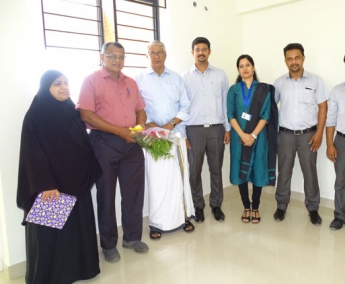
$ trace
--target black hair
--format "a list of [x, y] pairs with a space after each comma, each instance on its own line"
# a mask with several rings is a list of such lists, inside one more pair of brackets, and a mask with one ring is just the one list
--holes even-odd
[[[237, 69], [239, 69], [239, 64], [242, 59], [246, 59], [250, 62], [253, 67], [255, 67], [255, 64], [253, 59], [250, 55], [246, 54], [242, 54], [244, 55], [239, 56], [237, 60], [236, 65]], [[253, 78], [255, 81], [259, 81], [257, 75], [255, 71], [254, 70]], [[236, 83], [241, 82], [242, 80], [241, 76], [239, 74], [236, 79]]]
[[210, 50], [210, 42], [207, 38], [203, 37], [198, 37], [194, 39], [192, 43], [192, 50], [193, 50], [195, 45], [202, 43], [207, 44], [207, 45]]
[[104, 54], [107, 49], [110, 45], [112, 45], [116, 47], [124, 50], [125, 51], [124, 47], [119, 43], [117, 42], [108, 42], [104, 44], [103, 45], [101, 49], [101, 54]]
[[300, 51], [304, 57], [304, 50], [303, 46], [299, 43], [291, 43], [287, 45], [284, 49], [284, 56], [286, 56], [286, 52], [294, 49], [300, 50]]

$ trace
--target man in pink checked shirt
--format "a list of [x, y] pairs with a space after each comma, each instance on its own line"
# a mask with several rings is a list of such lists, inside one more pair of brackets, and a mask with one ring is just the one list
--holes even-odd
[[121, 192], [123, 239], [123, 247], [128, 248], [140, 253], [147, 252], [149, 248], [145, 243], [141, 242], [142, 232], [142, 214], [144, 194], [144, 158], [142, 148], [134, 141], [129, 128], [139, 124], [144, 126], [146, 119], [145, 105], [139, 92], [137, 85], [133, 79], [124, 75], [121, 71], [124, 66], [125, 51], [122, 45], [116, 42], [109, 42], [103, 45], [100, 56], [103, 66], [97, 71], [85, 78], [80, 93], [79, 101], [75, 107], [80, 110], [81, 118], [91, 130], [90, 135], [93, 150], [102, 168], [103, 175], [96, 181], [98, 210], [98, 222], [101, 246], [107, 262], [116, 262], [120, 260], [120, 255], [116, 247], [118, 239], [115, 205], [116, 182], [118, 178]]

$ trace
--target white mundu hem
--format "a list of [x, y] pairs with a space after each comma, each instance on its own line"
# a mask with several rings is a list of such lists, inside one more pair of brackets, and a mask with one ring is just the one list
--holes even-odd
[[[187, 151], [185, 138], [180, 139], [181, 150], [184, 163], [184, 179], [182, 176], [179, 161], [178, 152], [178, 147], [174, 144], [171, 150], [171, 153], [174, 157], [170, 159], [154, 161], [151, 155], [144, 149], [145, 161], [145, 165], [146, 183], [148, 192], [149, 218], [149, 225], [164, 231], [168, 231], [176, 229], [183, 225], [185, 221], [185, 217], [184, 208], [185, 208], [187, 218], [195, 215], [189, 180], [189, 167], [187, 155]], [[180, 137], [179, 132], [175, 136]]]

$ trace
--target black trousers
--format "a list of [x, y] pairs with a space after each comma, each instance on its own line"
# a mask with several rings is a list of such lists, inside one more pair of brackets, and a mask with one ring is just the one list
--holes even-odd
[[129, 143], [120, 137], [106, 132], [92, 130], [90, 135], [91, 141], [95, 155], [101, 166], [103, 174], [96, 182], [97, 192], [97, 202], [98, 222], [101, 246], [104, 249], [111, 249], [117, 246], [118, 236], [115, 205], [116, 182], [119, 181], [121, 196], [121, 206], [123, 234], [123, 239], [128, 242], [130, 241], [141, 240], [142, 234], [142, 226], [143, 218], [142, 214], [144, 198], [145, 177], [144, 168], [144, 156], [141, 147], [136, 143]]
[[[251, 207], [251, 203], [249, 197], [248, 186], [248, 182], [239, 185], [239, 189], [242, 201], [243, 204], [245, 209], [250, 209]], [[262, 191], [262, 187], [258, 187], [254, 185], [253, 184], [252, 201], [252, 210], [258, 210], [260, 202], [261, 193]]]

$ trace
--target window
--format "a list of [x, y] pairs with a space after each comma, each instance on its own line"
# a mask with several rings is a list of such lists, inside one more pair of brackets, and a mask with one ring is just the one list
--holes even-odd
[[103, 42], [102, 25], [103, 27], [102, 16], [102, 12], [100, 4], [101, 0], [77, 0], [73, 1], [53, 0], [42, 0], [42, 4], [43, 24], [45, 40], [45, 45], [48, 52], [54, 54], [60, 53], [62, 61], [64, 54], [72, 56], [74, 60], [81, 63], [87, 60], [92, 64], [99, 65], [99, 53]]
[[156, 39], [160, 39], [159, 28], [159, 8], [166, 8], [166, 1], [158, 0], [103, 0], [104, 38], [105, 42], [112, 41], [117, 41], [125, 47], [126, 53], [126, 58], [124, 72], [129, 75], [137, 73], [139, 68], [146, 68], [147, 64], [146, 55], [147, 46], [149, 42]]
[[49, 65], [54, 66], [58, 69], [62, 65], [68, 67], [69, 78], [78, 85], [73, 89], [71, 84], [72, 94], [78, 94], [80, 85], [84, 77], [100, 67], [99, 53], [104, 42], [119, 41], [126, 49], [126, 58], [124, 72], [131, 77], [147, 66], [146, 53], [147, 45], [151, 40], [159, 39], [159, 8], [166, 8], [166, 0], [41, 0], [42, 6], [42, 14], [45, 44]]

